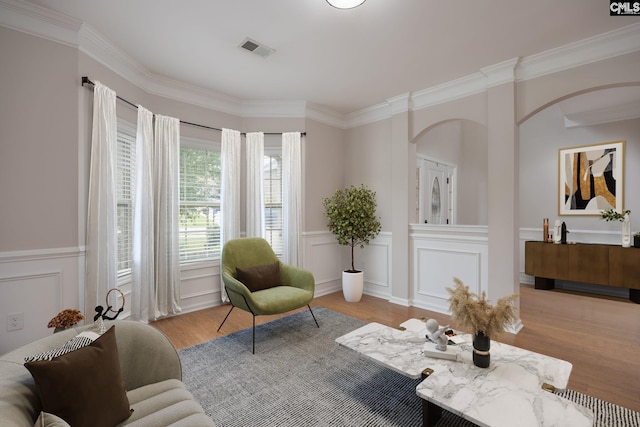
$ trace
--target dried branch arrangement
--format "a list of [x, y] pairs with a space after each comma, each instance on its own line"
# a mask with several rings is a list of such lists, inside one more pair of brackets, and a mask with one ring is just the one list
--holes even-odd
[[472, 333], [482, 331], [487, 336], [492, 338], [501, 333], [506, 325], [515, 320], [515, 308], [513, 304], [516, 299], [518, 294], [500, 298], [494, 307], [489, 303], [484, 292], [479, 296], [469, 291], [469, 287], [465, 285], [460, 279], [454, 278], [455, 287], [446, 289], [451, 296], [449, 300], [452, 316], [452, 320], [463, 327], [470, 328]]
[[47, 326], [49, 328], [61, 328], [65, 329], [70, 327], [74, 325], [80, 321], [84, 319], [84, 317], [79, 310], [75, 309], [65, 309], [59, 313], [53, 318], [49, 322]]

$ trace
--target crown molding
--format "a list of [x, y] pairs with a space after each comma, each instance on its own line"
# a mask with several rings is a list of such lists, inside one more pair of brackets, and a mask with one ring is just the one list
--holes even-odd
[[21, 0], [0, 0], [0, 26], [23, 32], [52, 41], [77, 48], [77, 34], [81, 25], [81, 21], [40, 6]]
[[587, 64], [634, 52], [640, 50], [640, 22], [585, 39], [571, 43], [543, 52], [526, 57], [522, 59], [516, 71], [516, 80], [521, 81], [535, 78]]
[[347, 129], [356, 127], [390, 118], [392, 114], [391, 105], [387, 101], [370, 107], [355, 111], [346, 115], [345, 126]]
[[281, 117], [296, 118], [304, 118], [306, 109], [306, 101], [274, 101], [268, 100], [266, 101], [252, 100], [242, 101], [241, 104], [242, 116], [246, 118], [257, 117], [272, 117], [277, 118]]
[[345, 115], [323, 106], [316, 104], [306, 103], [306, 110], [305, 112], [306, 118], [330, 125], [342, 129], [347, 129]]
[[409, 94], [400, 95], [375, 105], [345, 115], [317, 105], [309, 105], [304, 101], [293, 101], [289, 102], [242, 100], [221, 93], [154, 74], [119, 49], [90, 27], [78, 20], [23, 0], [0, 0], [0, 26], [23, 32], [56, 42], [75, 47], [148, 93], [242, 117], [306, 117], [344, 129], [386, 119], [399, 112], [417, 110], [482, 92], [490, 87], [510, 81], [523, 81], [640, 50], [640, 23], [634, 24], [520, 59], [516, 58], [483, 68], [479, 72]]
[[516, 57], [481, 69], [480, 71], [486, 78], [486, 87], [488, 88], [515, 81], [515, 69], [520, 58]]
[[478, 72], [470, 75], [419, 91], [414, 93], [413, 98], [413, 104], [414, 110], [417, 110], [465, 97], [482, 92], [486, 90], [486, 78], [482, 73]]
[[230, 97], [203, 88], [151, 73], [137, 61], [125, 53], [91, 27], [83, 23], [78, 33], [79, 50], [91, 57], [149, 94], [160, 96], [195, 105], [231, 114], [240, 115], [242, 111], [240, 101]]

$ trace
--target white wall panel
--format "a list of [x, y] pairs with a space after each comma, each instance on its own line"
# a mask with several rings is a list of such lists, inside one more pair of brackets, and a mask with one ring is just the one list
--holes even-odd
[[[84, 258], [80, 248], [59, 248], [55, 249], [32, 251], [8, 252], [0, 253], [0, 355], [24, 344], [53, 333], [52, 329], [47, 328], [48, 321], [65, 308], [79, 308], [80, 294], [78, 287], [79, 264]], [[8, 314], [23, 313], [24, 325], [21, 330], [7, 331]]]
[[319, 296], [341, 290], [341, 272], [346, 268], [344, 264], [344, 248], [338, 244], [333, 234], [328, 232], [303, 233], [303, 268], [311, 271], [314, 275], [316, 287], [315, 290], [315, 296]]
[[448, 301], [449, 295], [445, 288], [452, 287], [454, 277], [458, 278], [474, 292], [479, 293], [488, 289], [488, 249], [487, 226], [413, 225], [411, 229], [410, 240], [412, 261], [410, 267], [412, 271], [411, 279], [412, 293], [411, 305], [442, 313], [448, 313], [449, 305]]
[[363, 249], [356, 248], [355, 252], [356, 264], [356, 268], [364, 271], [364, 293], [378, 297], [387, 299], [391, 298], [391, 242], [391, 233], [383, 232], [378, 235], [370, 244]]

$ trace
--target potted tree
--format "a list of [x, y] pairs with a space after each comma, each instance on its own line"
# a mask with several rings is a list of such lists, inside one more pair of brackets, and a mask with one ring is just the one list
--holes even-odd
[[351, 268], [342, 272], [343, 295], [348, 302], [358, 302], [362, 296], [363, 288], [363, 272], [355, 268], [354, 257], [354, 249], [357, 245], [362, 248], [380, 233], [381, 229], [380, 218], [376, 216], [376, 207], [375, 192], [362, 185], [358, 187], [353, 186], [337, 190], [332, 197], [322, 199], [328, 221], [328, 228], [336, 237], [339, 244], [351, 247]]

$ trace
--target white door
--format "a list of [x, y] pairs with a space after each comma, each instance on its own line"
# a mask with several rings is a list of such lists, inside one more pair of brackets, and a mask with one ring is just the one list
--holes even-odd
[[425, 204], [426, 222], [430, 224], [449, 224], [448, 193], [448, 166], [429, 161], [426, 166], [427, 175]]
[[453, 203], [454, 199], [453, 188], [453, 179], [455, 175], [455, 166], [428, 159], [421, 158], [418, 162], [418, 178], [419, 182], [418, 187], [418, 201], [419, 205], [418, 214], [418, 223], [437, 224], [453, 224]]

